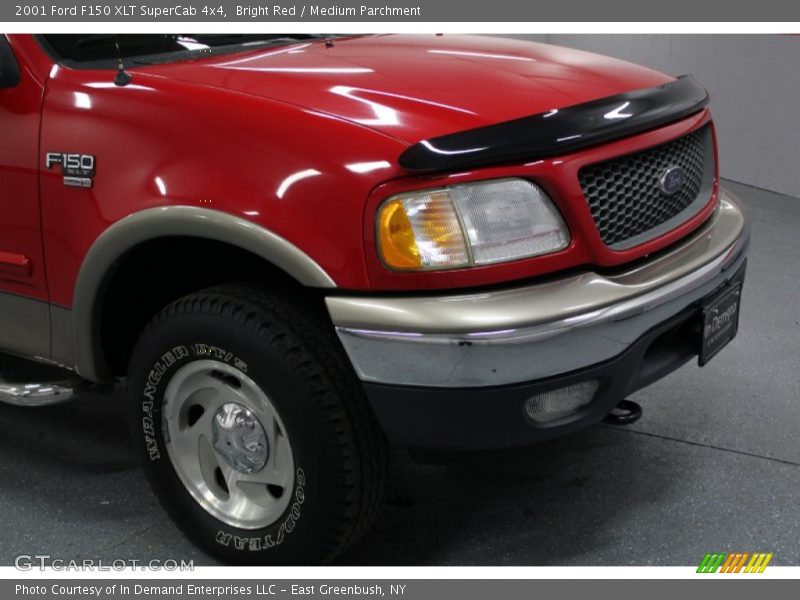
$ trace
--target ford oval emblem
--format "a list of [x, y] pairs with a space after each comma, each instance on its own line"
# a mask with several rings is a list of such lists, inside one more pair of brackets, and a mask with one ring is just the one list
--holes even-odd
[[682, 167], [678, 166], [672, 166], [663, 172], [659, 181], [661, 191], [667, 195], [673, 195], [679, 192], [684, 187], [687, 178], [686, 173]]

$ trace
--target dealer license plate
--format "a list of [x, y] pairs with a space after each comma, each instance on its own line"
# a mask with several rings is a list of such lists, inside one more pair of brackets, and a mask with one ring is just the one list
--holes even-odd
[[742, 283], [738, 282], [725, 288], [704, 303], [702, 307], [702, 338], [699, 356], [699, 363], [702, 367], [710, 360], [736, 336], [738, 330], [740, 301], [741, 295]]

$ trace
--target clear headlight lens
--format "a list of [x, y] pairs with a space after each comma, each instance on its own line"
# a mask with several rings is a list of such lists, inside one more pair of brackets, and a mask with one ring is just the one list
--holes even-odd
[[377, 240], [381, 258], [388, 267], [397, 270], [433, 270], [485, 265], [527, 258], [561, 250], [569, 246], [569, 232], [559, 213], [542, 189], [531, 182], [521, 179], [502, 179], [465, 184], [432, 190], [415, 191], [392, 197], [383, 204], [378, 213]]

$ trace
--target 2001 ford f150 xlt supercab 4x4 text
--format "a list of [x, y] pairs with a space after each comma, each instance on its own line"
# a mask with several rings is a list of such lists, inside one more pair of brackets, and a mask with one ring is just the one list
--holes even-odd
[[736, 334], [749, 231], [737, 201], [718, 185], [715, 133], [705, 90], [690, 75], [676, 78], [617, 60], [558, 47], [500, 39], [452, 36], [188, 35], [7, 35], [0, 41], [0, 349], [42, 363], [40, 380], [2, 383], [0, 400], [31, 405], [66, 400], [82, 385], [117, 384], [128, 388], [132, 436], [155, 494], [187, 536], [227, 562], [305, 563], [330, 561], [367, 531], [383, 503], [388, 445], [429, 453], [520, 447], [577, 430], [605, 419], [625, 397], [696, 357], [702, 366]]

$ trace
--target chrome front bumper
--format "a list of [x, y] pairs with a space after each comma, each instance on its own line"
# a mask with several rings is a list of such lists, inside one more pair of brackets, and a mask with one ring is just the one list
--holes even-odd
[[365, 383], [442, 388], [478, 388], [534, 381], [585, 368], [622, 354], [649, 330], [692, 305], [728, 281], [745, 261], [750, 234], [743, 213], [729, 192], [721, 191], [718, 210], [701, 229], [668, 251], [624, 271], [607, 275], [590, 271], [507, 290], [433, 296], [359, 297], [328, 296], [326, 303], [337, 332], [358, 375]]

